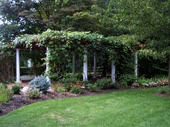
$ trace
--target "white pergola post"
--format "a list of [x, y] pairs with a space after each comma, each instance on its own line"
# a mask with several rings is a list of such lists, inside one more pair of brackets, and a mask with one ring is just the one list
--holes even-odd
[[21, 49], [16, 49], [16, 83], [20, 83], [21, 82], [20, 79], [20, 59], [19, 50]]
[[73, 62], [72, 73], [74, 76], [75, 72], [75, 53], [73, 51]]
[[31, 59], [27, 60], [28, 64], [28, 67], [31, 67]]
[[[138, 73], [137, 75], [138, 63], [138, 51], [136, 49], [135, 54], [135, 73], [134, 71], [135, 75], [136, 79], [137, 79]], [[137, 83], [137, 80], [136, 81]]]
[[115, 61], [113, 60], [112, 59], [111, 72], [111, 79], [114, 84], [115, 82], [115, 64], [114, 66]]
[[96, 69], [97, 71], [96, 62], [96, 53], [94, 53], [94, 74], [93, 78], [96, 78]]
[[50, 50], [47, 46], [46, 48], [46, 60], [47, 58], [46, 65], [46, 71], [45, 69], [47, 81], [49, 81], [50, 81], [50, 84], [51, 82], [49, 76], [49, 74], [50, 68], [48, 56], [50, 56]]
[[85, 52], [84, 56], [83, 65], [83, 81], [88, 80], [88, 71], [87, 58], [87, 49], [85, 49], [84, 52]]

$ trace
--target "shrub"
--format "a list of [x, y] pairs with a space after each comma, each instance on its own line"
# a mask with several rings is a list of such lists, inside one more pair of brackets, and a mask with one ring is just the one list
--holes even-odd
[[71, 93], [80, 94], [83, 92], [83, 88], [82, 90], [81, 86], [77, 85], [75, 85], [71, 87], [70, 91]]
[[55, 90], [57, 92], [62, 92], [60, 93], [67, 92], [67, 90], [64, 86], [60, 84], [61, 85], [57, 84], [56, 83]]
[[22, 87], [15, 85], [12, 86], [12, 92], [13, 90], [14, 94], [19, 94], [21, 92], [21, 88]]
[[115, 82], [113, 86], [115, 89], [119, 89], [121, 85], [119, 84], [121, 83]]
[[0, 104], [2, 104], [11, 99], [13, 95], [13, 91], [11, 91], [11, 90], [7, 88], [7, 86], [0, 83]]
[[64, 78], [60, 80], [59, 80], [62, 84], [63, 82], [63, 85], [66, 90], [66, 91], [70, 91], [71, 87], [70, 83], [72, 83], [76, 84], [77, 80], [76, 78], [72, 77], [68, 78]]
[[91, 84], [91, 81], [87, 80], [86, 80], [82, 81], [82, 82], [86, 89], [88, 86], [88, 84]]
[[39, 91], [39, 88], [38, 90], [35, 86], [34, 89], [30, 88], [28, 89], [26, 93], [26, 97], [28, 97], [34, 99], [40, 98], [42, 94], [43, 93]]
[[69, 83], [64, 83], [63, 86], [65, 88], [66, 92], [70, 91], [71, 88], [71, 84]]
[[97, 79], [96, 83], [98, 88], [102, 89], [109, 88], [111, 87], [112, 83], [111, 79], [105, 78], [101, 79]]
[[120, 86], [125, 87], [129, 86], [126, 84], [128, 83], [124, 81], [120, 83]]
[[[66, 90], [66, 91], [70, 91], [72, 86], [71, 85], [71, 84], [83, 85], [79, 83], [81, 82], [77, 81], [77, 79], [73, 77], [69, 77], [71, 78], [64, 78], [60, 80], [59, 80], [63, 85]], [[79, 84], [77, 84], [77, 83], [78, 83]]]
[[132, 86], [139, 87], [139, 84], [137, 83], [133, 83]]
[[122, 76], [119, 78], [120, 83], [121, 82], [127, 82], [127, 85], [132, 85], [133, 82], [135, 82], [136, 78], [135, 76], [128, 74], [126, 74]]
[[21, 92], [22, 84], [23, 83], [15, 83], [12, 87], [12, 92], [13, 90], [14, 94], [19, 94]]
[[82, 83], [85, 85], [87, 85], [91, 83], [89, 80], [84, 80]]
[[65, 92], [69, 91], [70, 92], [78, 94], [76, 93], [82, 93], [82, 91], [81, 87], [83, 86], [82, 82], [78, 81], [76, 80], [78, 79], [72, 78], [66, 78], [68, 79], [62, 78], [64, 79], [58, 80], [60, 81], [60, 85], [57, 84], [56, 87], [56, 91], [62, 90], [61, 91], [63, 90]]
[[94, 84], [94, 85], [90, 83], [86, 85], [89, 87], [90, 91], [93, 91], [91, 92], [98, 90], [97, 83]]
[[76, 83], [77, 81], [77, 79], [73, 77], [69, 77], [71, 78], [65, 78], [58, 80], [64, 84], [67, 83], [65, 84], [70, 83]]
[[83, 78], [83, 74], [79, 73], [77, 73], [73, 76], [78, 80], [82, 80]]
[[43, 76], [37, 76], [39, 77], [35, 77], [34, 79], [29, 82], [29, 86], [33, 89], [35, 88], [40, 89], [38, 90], [44, 92], [47, 91], [50, 87], [51, 85], [47, 78]]

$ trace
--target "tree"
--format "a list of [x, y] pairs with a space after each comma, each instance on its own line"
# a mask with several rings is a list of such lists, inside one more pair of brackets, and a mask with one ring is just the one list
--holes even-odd
[[25, 10], [20, 13], [21, 16], [26, 16], [26, 17], [34, 19], [37, 22], [41, 24], [43, 24], [48, 28], [55, 30], [60, 30], [68, 28], [68, 24], [70, 20], [70, 16], [73, 16], [74, 13], [79, 12], [83, 12], [90, 9], [92, 4], [93, 4], [92, 0], [55, 0], [41, 0], [41, 1], [34, 3], [33, 8], [28, 10]]
[[94, 16], [89, 14], [88, 12], [77, 12], [72, 15], [74, 16], [71, 16], [71, 23], [69, 25], [71, 26], [66, 30], [73, 31], [88, 31], [95, 32], [99, 32], [99, 31], [102, 27], [99, 23], [98, 19]]
[[119, 21], [119, 20], [114, 17], [115, 13], [114, 14], [114, 9], [115, 7], [113, 6], [117, 4], [112, 0], [97, 0], [93, 6], [92, 6], [90, 11], [88, 12], [92, 15], [97, 19], [98, 23], [99, 24], [100, 24], [99, 32], [105, 36], [118, 36], [124, 34], [129, 34], [130, 32], [125, 27], [121, 27], [121, 25]]
[[169, 30], [170, 26], [170, 0], [156, 0], [152, 1], [148, 0], [130, 0], [122, 1], [118, 0], [116, 1], [114, 0], [115, 6], [114, 12], [115, 14], [115, 18], [119, 19], [120, 22], [123, 27], [127, 27], [130, 31], [131, 30], [137, 43], [143, 43], [147, 44], [146, 48], [151, 49], [154, 51], [160, 52], [166, 52], [169, 56], [169, 86], [170, 88], [170, 34]]

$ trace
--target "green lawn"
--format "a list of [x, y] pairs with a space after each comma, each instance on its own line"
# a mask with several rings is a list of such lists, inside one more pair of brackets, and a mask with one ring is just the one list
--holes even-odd
[[5, 127], [56, 127], [60, 126], [73, 127], [82, 127], [86, 126], [95, 127], [135, 127], [170, 127], [170, 98], [157, 96], [153, 95], [153, 93], [157, 92], [159, 88], [151, 88], [153, 89], [148, 89], [136, 90], [138, 89], [131, 90], [127, 90], [110, 93], [102, 95], [86, 96], [87, 97], [68, 98], [55, 100], [51, 100], [40, 102], [23, 107], [8, 114], [4, 116], [0, 117], [0, 126]]

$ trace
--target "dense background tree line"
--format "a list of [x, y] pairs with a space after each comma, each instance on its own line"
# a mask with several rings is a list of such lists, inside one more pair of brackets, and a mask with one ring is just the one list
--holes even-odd
[[[129, 0], [125, 1], [117, 0], [37, 0], [7, 0], [0, 2], [0, 13], [4, 22], [0, 27], [0, 32], [1, 44], [7, 44], [11, 42], [16, 37], [26, 33], [29, 34], [34, 34], [41, 33], [48, 29], [56, 30], [77, 31], [87, 31], [96, 32], [102, 34], [107, 37], [108, 36], [114, 36], [118, 38], [121, 37], [125, 38], [124, 43], [132, 43], [140, 44], [138, 43], [146, 44], [148, 49], [159, 52], [166, 51], [167, 57], [169, 53], [169, 43], [170, 35], [169, 37], [170, 13], [170, 1], [154, 0], [156, 1], [142, 0]], [[139, 59], [139, 69], [140, 75], [145, 75], [146, 77], [150, 77], [154, 75], [156, 70], [157, 74], [167, 74], [168, 62], [167, 58], [164, 60], [158, 57], [156, 61], [153, 57], [155, 55], [154, 53], [146, 59], [141, 53]], [[129, 68], [132, 72], [134, 63], [133, 52], [129, 51], [125, 53], [120, 47], [119, 51], [124, 53], [119, 57], [119, 63], [117, 66], [117, 73], [124, 74], [129, 72]], [[110, 66], [107, 57], [107, 53], [103, 53], [98, 59], [99, 63], [98, 66], [105, 68], [105, 70], [109, 70]], [[30, 52], [26, 57], [34, 59], [35, 65], [42, 60], [39, 59]], [[40, 53], [43, 58], [44, 52], [34, 51], [36, 54]], [[90, 61], [91, 64], [93, 60], [91, 56]], [[107, 72], [103, 72], [104, 77], [106, 73]], [[21, 53], [25, 54], [23, 50]], [[70, 62], [71, 60], [71, 54], [70, 57]], [[126, 56], [128, 54], [132, 54], [130, 55]], [[12, 52], [15, 54], [15, 51]], [[15, 59], [13, 56], [13, 60]], [[77, 58], [78, 60], [81, 58]]]

